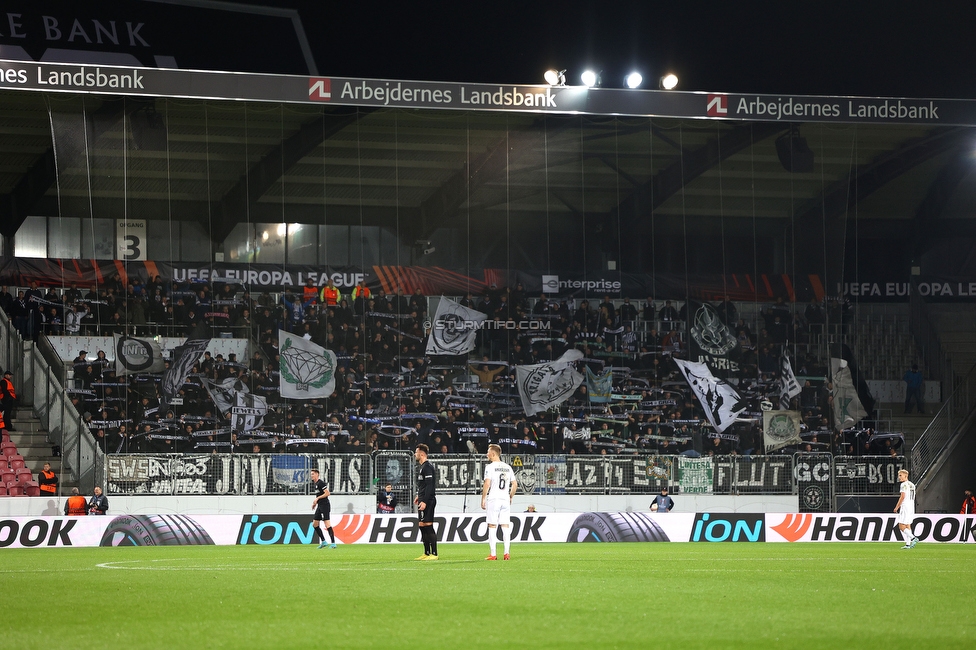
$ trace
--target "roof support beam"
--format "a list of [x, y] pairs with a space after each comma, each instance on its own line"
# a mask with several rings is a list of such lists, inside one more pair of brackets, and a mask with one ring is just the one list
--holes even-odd
[[216, 245], [221, 244], [231, 232], [236, 224], [244, 219], [254, 209], [261, 197], [295, 165], [329, 138], [373, 112], [371, 108], [353, 108], [327, 113], [323, 116], [305, 123], [299, 130], [265, 155], [222, 197], [213, 203], [212, 218], [203, 222], [204, 228], [209, 228], [211, 241]]

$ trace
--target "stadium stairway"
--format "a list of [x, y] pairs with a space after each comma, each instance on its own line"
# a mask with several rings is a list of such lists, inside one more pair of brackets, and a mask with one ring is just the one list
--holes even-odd
[[879, 417], [879, 430], [900, 431], [905, 434], [905, 453], [913, 447], [916, 441], [922, 434], [931, 422], [934, 415], [942, 404], [926, 404], [926, 414], [919, 414], [915, 412], [905, 416], [903, 403], [880, 403], [876, 406]]
[[24, 459], [26, 468], [30, 470], [34, 481], [36, 481], [44, 463], [50, 463], [59, 480], [59, 494], [70, 494], [71, 487], [76, 487], [77, 483], [72, 480], [70, 473], [62, 473], [62, 457], [53, 455], [52, 443], [48, 440], [48, 433], [27, 406], [20, 406], [17, 410], [17, 417], [13, 419], [11, 423], [15, 430], [8, 432], [9, 440], [17, 447], [17, 451]]

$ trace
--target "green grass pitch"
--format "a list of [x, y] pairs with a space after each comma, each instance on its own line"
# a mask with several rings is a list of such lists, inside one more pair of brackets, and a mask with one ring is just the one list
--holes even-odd
[[976, 546], [926, 544], [904, 551], [896, 543], [816, 544], [701, 544], [677, 543], [551, 544], [513, 544], [511, 561], [486, 562], [487, 544], [442, 544], [439, 562], [414, 562], [422, 545], [359, 545], [317, 550], [315, 546], [153, 547], [0, 551], [0, 646], [7, 648], [403, 648], [731, 648], [975, 648], [976, 634], [973, 600], [976, 589]]

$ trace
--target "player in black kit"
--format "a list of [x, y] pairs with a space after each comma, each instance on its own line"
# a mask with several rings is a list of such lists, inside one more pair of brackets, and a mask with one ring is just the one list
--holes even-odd
[[[317, 548], [321, 549], [327, 546], [333, 549], [336, 548], [335, 537], [330, 519], [330, 504], [329, 500], [330, 492], [325, 481], [320, 478], [319, 470], [311, 469], [311, 478], [316, 496], [313, 502], [312, 507], [315, 511], [313, 523], [315, 527], [315, 531], [317, 536], [321, 541]], [[331, 540], [331, 544], [326, 542], [323, 526], [328, 533]]]
[[429, 448], [424, 444], [418, 444], [415, 453], [415, 458], [420, 465], [417, 478], [418, 484], [417, 495], [413, 501], [418, 507], [419, 532], [424, 544], [424, 555], [417, 558], [419, 560], [437, 560], [437, 536], [433, 526], [435, 514], [436, 501], [435, 492], [435, 473], [433, 465], [428, 461]]

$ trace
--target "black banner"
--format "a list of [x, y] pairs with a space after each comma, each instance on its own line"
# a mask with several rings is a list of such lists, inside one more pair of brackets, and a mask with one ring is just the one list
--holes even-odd
[[833, 481], [836, 495], [860, 495], [883, 494], [890, 495], [898, 493], [900, 484], [897, 479], [898, 471], [906, 467], [906, 462], [904, 456], [858, 457], [837, 456], [833, 462]]
[[714, 479], [713, 488], [715, 494], [792, 494], [792, 464], [789, 456], [730, 456], [728, 457], [716, 457], [714, 461]]
[[476, 494], [480, 496], [483, 480], [484, 467], [488, 460], [481, 456], [445, 456], [431, 455], [430, 462], [434, 465], [436, 476], [436, 488], [438, 493], [449, 494]]
[[799, 498], [799, 512], [832, 512], [831, 469], [832, 458], [830, 454], [797, 454], [795, 457], [794, 476], [797, 486]]
[[333, 105], [489, 111], [682, 117], [767, 122], [781, 122], [976, 125], [976, 103], [970, 100], [867, 98], [853, 97], [758, 95], [602, 88], [593, 92], [570, 86], [455, 83], [331, 77], [269, 75], [118, 66], [35, 63], [31, 61], [4, 61], [0, 88], [52, 92], [263, 101]]
[[608, 486], [608, 465], [603, 457], [580, 457], [569, 454], [566, 458], [566, 493], [584, 494], [589, 493], [605, 493]]

